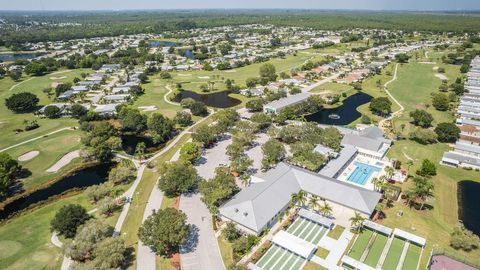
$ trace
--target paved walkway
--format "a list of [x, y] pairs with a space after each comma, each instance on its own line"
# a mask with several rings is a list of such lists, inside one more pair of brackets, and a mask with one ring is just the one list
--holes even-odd
[[328, 269], [344, 269], [336, 265], [338, 264], [344, 253], [348, 245], [352, 239], [354, 235], [346, 229], [342, 234], [338, 240], [332, 238], [327, 236], [324, 236], [319, 243], [319, 246], [328, 250], [329, 250], [329, 253], [325, 259], [317, 258], [317, 263]]
[[163, 97], [165, 102], [169, 104], [178, 106], [181, 104], [173, 102], [168, 99], [168, 97], [173, 90], [169, 85], [166, 85], [165, 87], [168, 91]]
[[384, 119], [382, 119], [379, 123], [379, 127], [383, 127], [385, 121], [389, 120], [396, 116], [398, 114], [402, 113], [404, 110], [404, 108], [396, 98], [390, 93], [388, 89], [388, 85], [397, 79], [397, 73], [399, 64], [397, 63], [395, 67], [394, 75], [392, 79], [384, 84], [384, 89], [387, 94], [400, 108], [400, 109], [394, 112], [388, 117]]

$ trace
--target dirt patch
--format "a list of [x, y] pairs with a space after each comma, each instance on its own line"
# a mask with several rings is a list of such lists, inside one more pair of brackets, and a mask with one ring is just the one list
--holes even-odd
[[436, 66], [432, 68], [434, 71], [435, 69], [435, 71], [439, 69], [439, 68], [440, 67]]
[[57, 172], [62, 168], [67, 165], [74, 159], [78, 157], [80, 157], [80, 150], [76, 150], [66, 154], [52, 166], [45, 171], [50, 172]]
[[63, 76], [59, 77], [50, 77], [51, 80], [59, 80], [67, 78], [67, 76]]
[[434, 75], [436, 77], [442, 80], [448, 80], [448, 78], [443, 74], [438, 73]]
[[144, 112], [156, 111], [158, 108], [154, 105], [150, 105], [152, 106], [139, 106], [138, 109]]
[[39, 155], [40, 152], [35, 150], [36, 151], [31, 151], [24, 154], [18, 157], [18, 160], [21, 161], [27, 161], [32, 159], [38, 155]]

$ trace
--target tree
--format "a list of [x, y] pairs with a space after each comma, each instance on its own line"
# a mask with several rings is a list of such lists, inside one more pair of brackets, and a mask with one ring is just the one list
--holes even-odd
[[291, 148], [291, 151], [293, 155], [289, 161], [293, 164], [307, 169], [313, 171], [317, 171], [321, 168], [325, 161], [324, 156], [314, 150], [314, 145], [309, 142], [300, 141], [293, 144]]
[[120, 148], [121, 144], [121, 140], [118, 136], [118, 132], [110, 123], [106, 121], [96, 122], [89, 125], [89, 130], [86, 135], [82, 137], [82, 141], [85, 145], [89, 153], [95, 158], [102, 162], [105, 162], [110, 160], [112, 156], [112, 151]]
[[361, 231], [363, 226], [363, 223], [365, 219], [361, 214], [355, 211], [354, 216], [349, 219], [351, 222], [351, 227], [357, 228], [356, 229], [357, 233]]
[[212, 143], [215, 139], [216, 134], [214, 130], [206, 124], [201, 124], [195, 131], [192, 135], [192, 140], [196, 142], [202, 143], [203, 146], [207, 146]]
[[186, 127], [192, 124], [193, 123], [191, 114], [185, 111], [179, 111], [181, 112], [177, 112], [175, 118], [174, 117], [174, 122], [183, 127]]
[[164, 80], [168, 79], [171, 79], [172, 77], [170, 73], [166, 71], [161, 71], [159, 74], [159, 75], [161, 79], [166, 79]]
[[111, 216], [116, 210], [120, 209], [120, 205], [114, 200], [116, 199], [107, 196], [98, 201], [98, 209], [100, 212], [102, 214], [106, 216]]
[[424, 110], [420, 110], [416, 109], [415, 111], [410, 112], [410, 117], [414, 118], [413, 119], [413, 124], [421, 127], [426, 128], [430, 126], [433, 120], [433, 116], [429, 113]]
[[441, 123], [437, 125], [437, 126], [434, 130], [435, 132], [438, 136], [438, 140], [441, 142], [454, 142], [460, 138], [460, 130], [454, 123], [450, 123], [446, 122], [445, 123]]
[[22, 72], [18, 70], [14, 70], [16, 71], [12, 71], [8, 72], [9, 77], [14, 81], [15, 81], [15, 82], [20, 80], [22, 76]]
[[263, 101], [260, 99], [252, 99], [248, 101], [247, 101], [245, 105], [245, 106], [249, 111], [254, 112], [258, 112], [262, 111], [263, 107]]
[[436, 133], [433, 131], [429, 129], [415, 128], [414, 130], [410, 132], [409, 137], [410, 139], [415, 141], [421, 144], [427, 144], [434, 143], [436, 142], [438, 137]]
[[257, 128], [260, 130], [264, 129], [268, 127], [272, 124], [272, 120], [270, 116], [264, 113], [258, 112], [253, 114], [252, 115], [250, 119], [250, 120], [256, 124], [257, 124]]
[[70, 107], [70, 112], [72, 117], [78, 119], [86, 114], [88, 110], [83, 106], [79, 104], [75, 104]]
[[204, 116], [208, 114], [207, 106], [206, 106], [203, 102], [197, 101], [190, 106], [190, 110], [193, 115], [198, 116]]
[[128, 131], [138, 133], [145, 131], [147, 127], [147, 116], [143, 114], [141, 114], [139, 110], [134, 108], [124, 107], [122, 108], [121, 108], [118, 114], [118, 120], [119, 118], [121, 125], [122, 123], [122, 128], [124, 131]]
[[224, 228], [222, 233], [225, 238], [230, 242], [232, 242], [240, 237], [241, 235], [240, 231], [238, 230], [233, 222], [227, 222], [225, 228]]
[[434, 108], [440, 111], [444, 111], [448, 110], [450, 101], [447, 95], [443, 93], [437, 93], [432, 96], [432, 104]]
[[126, 183], [130, 182], [135, 179], [136, 175], [136, 171], [134, 166], [128, 161], [123, 161], [119, 163], [116, 166], [110, 170], [108, 177], [109, 182], [113, 183], [115, 185]]
[[181, 147], [180, 152], [180, 159], [189, 163], [193, 164], [201, 158], [202, 154], [202, 149], [199, 144], [192, 142], [187, 142]]
[[386, 97], [379, 97], [371, 100], [369, 107], [372, 112], [379, 115], [384, 116], [385, 116], [391, 113], [392, 112], [391, 107], [392, 104], [390, 100]]
[[64, 206], [57, 212], [52, 220], [51, 219], [50, 226], [52, 231], [56, 231], [58, 234], [63, 235], [67, 238], [72, 238], [76, 235], [77, 229], [79, 226], [84, 224], [91, 216], [87, 212], [85, 208], [77, 204], [69, 204]]
[[151, 246], [157, 255], [166, 256], [170, 256], [179, 251], [180, 246], [184, 244], [187, 239], [191, 229], [190, 225], [186, 223], [188, 217], [182, 212], [173, 208], [167, 208], [155, 212], [146, 219], [139, 229], [138, 234], [139, 239], [147, 246]]
[[274, 139], [271, 139], [265, 143], [262, 147], [263, 156], [262, 163], [262, 168], [264, 169], [268, 169], [272, 167], [285, 157], [286, 152], [284, 147], [283, 144], [278, 141]]
[[467, 251], [468, 252], [477, 248], [480, 247], [480, 241], [479, 237], [472, 232], [468, 230], [461, 224], [454, 228], [454, 229], [452, 233], [451, 234], [450, 244], [454, 249]]
[[408, 63], [408, 60], [411, 58], [406, 54], [404, 53], [400, 53], [395, 55], [395, 59], [400, 63]]
[[158, 187], [164, 192], [166, 196], [173, 197], [189, 191], [196, 185], [198, 181], [198, 177], [196, 169], [189, 163], [179, 160], [181, 161], [177, 161], [163, 164], [160, 168], [160, 177], [158, 183]]
[[55, 93], [57, 97], [61, 95], [63, 93], [71, 89], [72, 85], [71, 83], [59, 83], [55, 88]]
[[16, 93], [11, 96], [10, 97], [5, 99], [5, 104], [8, 109], [16, 113], [23, 113], [30, 112], [35, 109], [39, 101], [39, 98], [35, 95], [31, 93], [27, 92], [19, 92], [21, 93]]
[[9, 154], [5, 153], [0, 153], [0, 200], [6, 197], [9, 191], [9, 190], [12, 185], [14, 180], [22, 170], [22, 167], [18, 163], [18, 161], [12, 158]]
[[235, 179], [228, 168], [217, 168], [215, 177], [207, 181], [202, 181], [199, 186], [199, 191], [202, 196], [202, 200], [207, 206], [211, 213], [215, 214], [217, 211], [217, 207], [224, 201], [230, 198], [238, 189], [235, 182]]
[[167, 141], [171, 138], [173, 130], [174, 130], [174, 125], [173, 121], [163, 116], [163, 115], [159, 113], [155, 113], [151, 115], [152, 116], [148, 119], [147, 124], [148, 129], [153, 135], [153, 139], [155, 143], [163, 143]]
[[111, 226], [107, 225], [96, 219], [90, 219], [81, 226], [78, 229], [74, 239], [72, 242], [65, 245], [65, 255], [69, 257], [74, 261], [83, 262], [90, 261], [95, 258], [95, 252], [98, 244], [104, 240], [112, 236], [113, 230]]
[[253, 160], [251, 159], [246, 155], [240, 155], [240, 156], [232, 160], [230, 167], [231, 167], [232, 171], [241, 174], [245, 173], [248, 169], [253, 163]]
[[327, 202], [323, 202], [325, 203], [320, 207], [319, 212], [323, 215], [328, 217], [332, 215], [333, 213], [333, 209]]
[[248, 89], [249, 88], [254, 88], [258, 82], [257, 78], [247, 78], [245, 82]]
[[425, 177], [432, 176], [436, 175], [436, 168], [435, 164], [431, 161], [427, 159], [424, 159], [422, 162], [421, 168], [417, 171], [417, 174]]
[[196, 101], [192, 98], [185, 98], [180, 101], [180, 105], [184, 108], [190, 108]]
[[268, 82], [275, 81], [277, 77], [276, 72], [275, 66], [273, 64], [269, 63], [266, 63], [261, 66], [260, 65], [259, 72], [260, 78], [267, 81]]
[[320, 207], [320, 204], [318, 203], [319, 199], [318, 196], [314, 195], [309, 198], [308, 203], [309, 208], [315, 211], [316, 210]]
[[304, 206], [306, 204], [307, 194], [305, 191], [301, 190], [299, 192], [291, 194], [291, 203], [294, 205]]
[[58, 118], [60, 113], [60, 108], [57, 108], [59, 107], [52, 105], [48, 105], [44, 110], [44, 114], [47, 118], [51, 119]]
[[423, 210], [424, 205], [426, 200], [430, 197], [434, 197], [433, 189], [434, 191], [434, 185], [432, 181], [428, 178], [418, 177], [414, 177], [413, 181], [414, 185], [408, 190], [408, 193], [412, 195], [415, 200], [421, 200], [421, 203], [420, 210]]
[[36, 62], [32, 62], [27, 65], [26, 65], [24, 70], [26, 74], [31, 74], [35, 76], [40, 76], [47, 72], [47, 67], [42, 63]]
[[107, 182], [99, 185], [94, 185], [87, 188], [84, 192], [89, 199], [93, 204], [96, 204], [99, 200], [103, 199], [103, 198], [111, 195], [111, 190], [112, 186], [111, 183]]

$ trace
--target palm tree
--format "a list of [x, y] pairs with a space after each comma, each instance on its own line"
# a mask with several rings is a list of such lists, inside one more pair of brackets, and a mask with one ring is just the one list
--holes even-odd
[[246, 175], [242, 175], [240, 178], [241, 181], [244, 186], [246, 187], [248, 186], [250, 182], [250, 178], [249, 176], [245, 174]]
[[331, 206], [330, 206], [326, 201], [322, 207], [321, 205], [320, 212], [325, 216], [331, 216], [333, 212], [333, 210]]
[[297, 204], [301, 206], [305, 205], [306, 199], [306, 192], [302, 190], [301, 190], [297, 193], [295, 193], [291, 195], [292, 199], [292, 205], [293, 205]]
[[386, 166], [385, 169], [386, 174], [387, 178], [387, 180], [389, 179], [393, 176], [394, 172], [394, 168], [390, 166]]
[[318, 202], [319, 199], [318, 196], [314, 195], [309, 198], [308, 205], [312, 210], [316, 210], [320, 206]]
[[365, 219], [360, 213], [356, 212], [355, 212], [354, 216], [349, 219], [351, 222], [351, 227], [356, 227], [357, 233], [360, 232], [363, 226], [363, 223]]
[[374, 177], [371, 181], [373, 185], [375, 190], [378, 190], [381, 183], [380, 184], [380, 179], [376, 177]]

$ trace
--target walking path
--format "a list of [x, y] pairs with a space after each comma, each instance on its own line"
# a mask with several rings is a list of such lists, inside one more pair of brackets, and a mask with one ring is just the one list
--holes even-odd
[[19, 146], [36, 140], [43, 138], [47, 136], [52, 135], [56, 133], [60, 132], [64, 130], [73, 130], [73, 128], [71, 127], [65, 127], [43, 135], [27, 140], [20, 143], [15, 144], [0, 150], [0, 152], [4, 152], [5, 151]]
[[384, 84], [384, 89], [387, 94], [400, 108], [400, 109], [390, 114], [390, 116], [386, 118], [381, 120], [379, 123], [379, 127], [383, 128], [384, 122], [391, 119], [398, 114], [402, 113], [404, 110], [404, 108], [396, 98], [390, 93], [388, 89], [388, 85], [397, 79], [397, 73], [399, 64], [397, 63], [395, 67], [394, 75], [392, 79]]
[[179, 106], [179, 103], [176, 103], [171, 101], [167, 98], [173, 90], [169, 85], [166, 85], [165, 87], [168, 91], [163, 97], [165, 102], [172, 105]]

